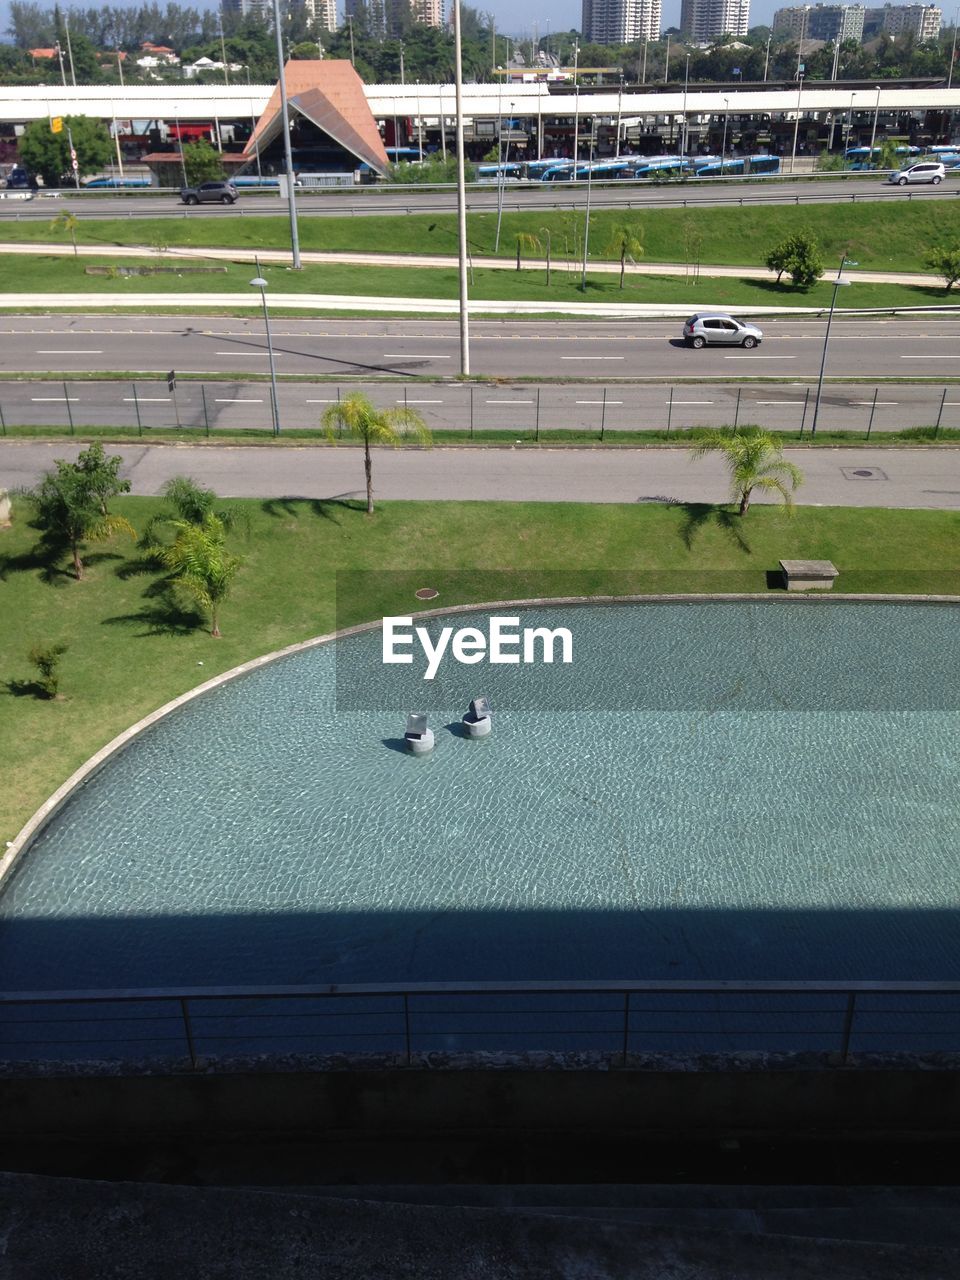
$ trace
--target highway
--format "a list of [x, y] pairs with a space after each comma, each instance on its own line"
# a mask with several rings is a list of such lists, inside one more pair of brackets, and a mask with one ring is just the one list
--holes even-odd
[[[671, 183], [591, 184], [591, 208], [659, 208], [817, 203], [866, 200], [951, 201], [960, 196], [960, 177], [950, 177], [938, 187], [921, 185], [903, 189], [886, 183], [881, 176], [866, 175], [812, 180], [731, 181], [715, 184], [708, 179]], [[248, 215], [287, 216], [287, 204], [276, 193], [243, 192], [234, 207], [216, 204], [187, 207], [181, 203], [177, 192], [145, 196], [135, 191], [110, 195], [66, 190], [58, 195], [48, 194], [24, 200], [19, 192], [0, 192], [0, 220], [51, 219], [53, 206], [67, 204], [78, 217], [240, 217]], [[372, 214], [455, 213], [455, 189], [426, 191], [388, 186], [298, 193], [298, 211], [305, 216], [355, 216]], [[508, 184], [504, 190], [504, 208], [509, 211], [584, 207], [588, 183], [582, 181], [572, 184], [544, 183]], [[496, 184], [470, 186], [467, 201], [470, 211], [496, 210], [498, 199]]]
[[[687, 449], [632, 450], [507, 448], [473, 449], [455, 448], [427, 450], [376, 450], [374, 483], [378, 498], [395, 500], [645, 502], [719, 502], [728, 495], [728, 481], [721, 459], [710, 456], [693, 464]], [[362, 453], [359, 449], [155, 446], [134, 444], [115, 448], [124, 460], [123, 471], [136, 494], [156, 495], [171, 476], [187, 474], [226, 497], [335, 499], [356, 495], [363, 487]], [[897, 507], [960, 510], [960, 449], [861, 449], [785, 450], [806, 476], [796, 496], [797, 503], [869, 507]], [[81, 445], [62, 440], [51, 444], [0, 441], [0, 488], [32, 486], [57, 457], [74, 458]]]
[[[431, 431], [508, 431], [522, 433], [570, 430], [607, 433], [750, 424], [788, 431], [811, 428], [815, 399], [815, 383], [707, 384], [564, 383], [560, 384], [424, 382], [400, 383], [391, 380], [368, 383], [280, 383], [278, 398], [282, 432], [319, 428], [322, 413], [350, 390], [361, 390], [383, 408], [407, 406], [421, 414]], [[174, 397], [165, 381], [0, 382], [0, 413], [6, 426], [73, 427], [115, 426], [143, 432], [180, 426], [198, 431], [268, 429], [272, 426], [270, 381], [179, 381]], [[818, 422], [821, 429], [879, 433], [920, 425], [960, 429], [960, 386], [847, 384], [826, 384]]]
[[[821, 318], [763, 318], [764, 342], [754, 352], [715, 346], [698, 352], [683, 346], [679, 320], [578, 322], [476, 321], [471, 325], [471, 369], [483, 377], [594, 380], [611, 384], [625, 379], [658, 381], [781, 379], [795, 381], [818, 376], [826, 322]], [[114, 371], [249, 374], [269, 371], [263, 323], [259, 318], [163, 317], [4, 316], [0, 318], [0, 372], [81, 373]], [[351, 378], [452, 378], [459, 370], [459, 341], [456, 320], [296, 319], [273, 317], [273, 341], [280, 376]], [[831, 335], [827, 373], [834, 378], [924, 378], [938, 381], [960, 375], [960, 316], [925, 315], [903, 319], [836, 316]]]

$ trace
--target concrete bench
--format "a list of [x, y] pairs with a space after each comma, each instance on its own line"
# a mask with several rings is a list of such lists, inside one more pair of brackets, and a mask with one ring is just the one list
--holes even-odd
[[825, 560], [780, 560], [780, 565], [788, 591], [817, 590], [830, 590], [839, 572], [831, 561]]

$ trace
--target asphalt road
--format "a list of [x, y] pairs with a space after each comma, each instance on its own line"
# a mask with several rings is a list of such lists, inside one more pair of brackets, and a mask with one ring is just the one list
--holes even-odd
[[[688, 450], [555, 450], [521, 447], [508, 449], [375, 450], [374, 485], [379, 498], [396, 500], [644, 502], [649, 501], [714, 502], [724, 499], [729, 488], [721, 461], [713, 456], [691, 463]], [[133, 493], [155, 495], [171, 476], [187, 474], [226, 497], [303, 498], [326, 499], [356, 495], [364, 483], [361, 449], [156, 446], [118, 446]], [[863, 449], [787, 450], [785, 455], [803, 469], [806, 481], [796, 495], [798, 503], [847, 506], [960, 509], [960, 450], [948, 449]], [[0, 488], [32, 486], [57, 457], [74, 458], [80, 446], [62, 440], [52, 444], [0, 441]]]
[[[720, 205], [817, 203], [858, 200], [952, 200], [960, 196], [960, 181], [950, 178], [938, 187], [924, 185], [903, 189], [887, 184], [875, 175], [810, 181], [742, 181], [713, 185], [708, 179], [678, 184], [591, 184], [591, 204], [594, 209], [624, 207], [657, 208]], [[167, 216], [190, 217], [264, 215], [287, 216], [286, 202], [275, 194], [243, 193], [235, 205], [184, 206], [176, 193], [147, 196], [135, 192], [107, 196], [65, 191], [59, 196], [0, 199], [0, 219], [50, 219], [52, 205], [69, 200], [71, 210], [81, 217]], [[299, 194], [298, 209], [305, 216], [332, 216], [455, 212], [455, 190], [421, 192], [411, 188], [399, 189], [381, 186]], [[587, 182], [573, 184], [533, 183], [505, 187], [504, 208], [510, 210], [584, 207], [587, 193]], [[496, 209], [498, 198], [496, 184], [470, 187], [466, 201], [470, 211]]]
[[[471, 327], [471, 368], [475, 374], [497, 378], [594, 379], [611, 384], [621, 379], [698, 380], [772, 378], [794, 381], [818, 376], [823, 349], [824, 319], [763, 318], [764, 341], [756, 351], [718, 347], [695, 351], [683, 346], [677, 319], [580, 324], [573, 322], [474, 321]], [[200, 317], [28, 317], [0, 316], [0, 371], [73, 373], [94, 371], [266, 373], [269, 367], [262, 320]], [[377, 376], [449, 378], [458, 372], [459, 340], [456, 320], [293, 319], [278, 317], [273, 321], [273, 339], [279, 375], [370, 379]], [[833, 378], [921, 377], [938, 380], [960, 374], [960, 316], [927, 316], [905, 319], [834, 317], [827, 372]]]
[[[318, 428], [323, 412], [349, 390], [361, 390], [382, 407], [410, 406], [422, 415], [430, 430], [508, 430], [520, 433], [553, 430], [610, 432], [751, 424], [788, 431], [812, 426], [816, 384], [693, 384], [623, 383], [599, 386], [595, 383], [538, 384], [501, 382], [466, 385], [455, 382], [407, 383], [391, 381], [342, 384], [282, 382], [277, 389], [282, 432]], [[206, 430], [270, 429], [273, 424], [269, 381], [180, 381], [174, 398], [165, 381], [0, 382], [0, 411], [7, 426], [68, 427], [113, 426], [145, 431], [185, 426], [203, 435]], [[943, 428], [960, 428], [960, 386], [868, 384], [825, 385], [818, 421], [821, 429], [876, 433], [939, 423]]]

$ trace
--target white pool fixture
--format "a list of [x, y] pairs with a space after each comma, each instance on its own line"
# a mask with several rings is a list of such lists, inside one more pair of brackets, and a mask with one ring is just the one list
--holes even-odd
[[432, 751], [434, 744], [434, 733], [427, 725], [427, 715], [418, 713], [410, 713], [408, 717], [404, 738], [407, 751], [416, 755], [422, 755]]
[[472, 700], [468, 711], [462, 718], [462, 724], [468, 737], [477, 738], [489, 735], [492, 728], [491, 709], [488, 697], [482, 696]]

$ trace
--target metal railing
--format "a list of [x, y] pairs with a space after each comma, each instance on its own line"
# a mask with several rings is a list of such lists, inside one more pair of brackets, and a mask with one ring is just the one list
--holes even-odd
[[708, 1055], [722, 1058], [748, 1053], [814, 1056], [842, 1065], [866, 1055], [942, 1055], [960, 1053], [960, 982], [802, 982], [654, 980], [630, 982], [522, 982], [244, 987], [17, 993], [0, 995], [0, 1060], [96, 1061], [157, 1059], [194, 1068], [224, 1059], [268, 1055], [413, 1064], [468, 1058], [472, 1065], [491, 1065], [543, 1055], [584, 1055], [620, 1066], [662, 1055]]

